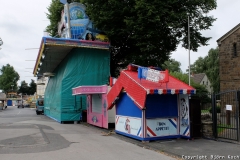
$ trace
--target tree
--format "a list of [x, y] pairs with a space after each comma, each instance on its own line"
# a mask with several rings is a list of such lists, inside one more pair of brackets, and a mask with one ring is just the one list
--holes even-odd
[[[204, 73], [205, 73], [206, 69], [206, 56], [205, 58], [199, 57], [191, 66], [190, 64], [191, 68], [191, 74]], [[186, 72], [188, 73], [189, 72], [187, 68]]]
[[3, 92], [7, 93], [11, 91], [12, 89], [15, 90], [17, 89], [17, 82], [19, 79], [19, 75], [14, 69], [14, 67], [9, 64], [8, 63], [5, 67], [4, 64], [0, 70], [1, 73], [0, 78], [0, 87], [3, 91]]
[[50, 21], [50, 24], [47, 26], [46, 31], [51, 35], [49, 36], [55, 37], [59, 37], [58, 34], [58, 22], [60, 21], [61, 17], [61, 13], [64, 7], [64, 5], [59, 1], [61, 0], [52, 0], [51, 4], [50, 5], [47, 9], [48, 9], [49, 13], [46, 13], [47, 17]]
[[[203, 57], [199, 57], [191, 66], [191, 73], [197, 74], [198, 73], [205, 73], [210, 81], [214, 92], [216, 93], [220, 91], [220, 87], [219, 70], [219, 61], [218, 52], [219, 52], [218, 48], [214, 49], [212, 47], [209, 51], [207, 56]], [[188, 72], [188, 68], [186, 71]]]
[[[191, 85], [192, 87], [196, 89], [196, 94], [195, 96], [199, 98], [200, 100], [201, 98], [201, 103], [204, 104], [202, 103], [207, 103], [211, 102], [211, 99], [209, 98], [209, 94], [206, 88], [205, 87], [205, 86], [195, 83], [192, 79], [190, 79]], [[187, 74], [185, 74], [177, 72], [170, 72], [170, 75], [182, 81], [187, 84], [189, 84], [189, 78]]]
[[178, 44], [181, 42], [184, 48], [188, 48], [188, 14], [190, 18], [191, 50], [196, 51], [199, 46], [206, 45], [210, 37], [203, 37], [200, 31], [209, 29], [215, 19], [207, 14], [210, 11], [216, 8], [216, 0], [205, 0], [185, 1], [173, 0], [169, 1], [157, 0], [152, 0], [151, 2], [144, 0], [129, 1], [125, 0], [121, 1], [117, 0], [97, 0], [82, 0], [87, 7], [87, 13], [92, 21], [94, 22], [95, 26], [106, 33], [111, 41], [111, 53], [111, 74], [115, 74], [115, 69], [125, 67], [129, 63], [134, 63], [145, 66], [161, 66], [164, 62], [170, 58], [171, 52], [175, 51]]
[[217, 93], [220, 91], [220, 85], [219, 68], [219, 50], [218, 48], [214, 49], [213, 48], [209, 50], [208, 55], [206, 58], [206, 72], [205, 72], [209, 79], [211, 83], [212, 88], [213, 86], [213, 90], [216, 94]]
[[31, 81], [29, 85], [24, 81], [22, 81], [20, 86], [19, 87], [18, 93], [20, 93], [30, 95], [34, 95], [34, 94], [36, 91], [36, 86], [37, 88], [35, 81], [31, 79]]
[[[125, 0], [121, 1], [117, 0], [78, 0], [86, 5], [86, 11], [88, 15], [93, 22], [95, 27], [105, 32], [111, 41], [111, 54], [110, 67], [111, 75], [115, 76], [119, 73], [119, 69], [126, 67], [129, 63], [133, 63], [144, 66], [160, 66], [170, 58], [171, 52], [175, 51], [177, 46], [181, 41], [184, 48], [188, 48], [188, 15], [190, 18], [190, 23], [191, 50], [196, 51], [199, 46], [207, 45], [207, 41], [211, 38], [202, 36], [201, 31], [209, 29], [215, 20], [213, 17], [208, 15], [210, 11], [216, 8], [216, 0], [205, 0], [185, 1], [173, 0], [169, 1], [159, 0], [152, 0], [151, 2], [144, 0], [129, 1]], [[57, 25], [60, 20], [63, 6], [58, 0], [52, 0], [47, 16], [50, 20], [50, 24], [47, 29], [51, 36], [57, 36]]]
[[37, 86], [34, 80], [31, 79], [31, 83], [29, 85], [29, 90], [28, 94], [30, 95], [34, 95], [35, 91], [36, 93], [36, 88]]
[[25, 81], [26, 80], [22, 81], [19, 88], [18, 93], [22, 93], [23, 94], [24, 93], [28, 94], [29, 90], [28, 82], [27, 84]]
[[170, 59], [169, 61], [165, 61], [163, 65], [162, 64], [162, 68], [166, 70], [167, 69], [171, 72], [181, 72], [180, 65], [181, 67], [181, 63], [177, 61], [174, 59]]

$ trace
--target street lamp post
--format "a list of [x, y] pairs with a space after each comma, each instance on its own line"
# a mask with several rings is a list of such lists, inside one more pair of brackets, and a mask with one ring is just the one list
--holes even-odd
[[189, 15], [188, 18], [188, 45], [189, 57], [189, 87], [191, 85], [190, 80], [191, 73], [190, 72], [191, 72], [190, 65], [190, 33], [189, 20]]
[[22, 103], [21, 104], [23, 108], [23, 97], [21, 92], [21, 99]]

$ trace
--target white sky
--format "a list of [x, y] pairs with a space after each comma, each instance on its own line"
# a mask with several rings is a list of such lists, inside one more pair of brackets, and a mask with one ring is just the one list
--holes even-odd
[[[32, 79], [36, 80], [36, 77], [31, 77], [35, 63], [38, 53], [38, 49], [30, 49], [33, 48], [39, 48], [42, 37], [44, 35], [43, 32], [49, 23], [48, 19], [46, 18], [47, 8], [50, 4], [52, 0], [0, 0], [0, 36], [2, 39], [4, 44], [1, 46], [0, 55], [0, 68], [8, 63], [19, 73], [20, 77], [19, 83], [24, 80], [29, 84]], [[206, 56], [211, 48], [216, 48], [217, 44], [216, 40], [237, 25], [240, 21], [240, 0], [217, 0], [218, 5], [217, 9], [213, 11], [208, 14], [217, 18], [210, 30], [202, 32], [203, 35], [212, 37], [213, 38], [209, 41], [209, 45], [204, 47], [200, 47], [197, 52], [191, 52], [191, 64], [195, 62], [200, 56], [202, 57]], [[182, 71], [185, 72], [188, 66], [188, 50], [183, 49], [180, 45], [175, 53], [172, 54], [172, 58], [180, 62]]]
[[[50, 23], [46, 17], [46, 13], [48, 13], [47, 6], [48, 8], [52, 0], [0, 0], [0, 36], [3, 41], [0, 52], [0, 68], [8, 63], [19, 73], [20, 79], [17, 85], [20, 85], [20, 82], [24, 80], [28, 83], [30, 83], [32, 78], [36, 83], [36, 77], [33, 77], [33, 70], [38, 53], [38, 49], [28, 49], [31, 48], [39, 48], [43, 36], [43, 32], [48, 24]], [[32, 69], [26, 69], [30, 67]], [[35, 61], [28, 61], [33, 60]]]
[[[217, 40], [226, 33], [240, 23], [240, 8], [239, 10], [240, 4], [240, 0], [217, 0], [217, 6], [216, 10], [211, 11], [209, 14], [218, 19], [213, 23], [213, 26], [209, 29], [211, 30], [203, 31], [202, 34], [207, 37], [213, 37], [209, 40], [208, 44], [210, 45], [202, 47], [199, 47], [197, 52], [190, 51], [190, 63], [192, 64], [200, 57], [205, 57], [210, 49], [213, 48], [215, 49], [217, 46]], [[184, 49], [180, 45], [177, 50], [177, 51], [172, 54], [172, 58], [173, 58], [181, 63], [181, 69], [184, 73], [185, 72], [189, 65], [189, 54], [188, 50]]]

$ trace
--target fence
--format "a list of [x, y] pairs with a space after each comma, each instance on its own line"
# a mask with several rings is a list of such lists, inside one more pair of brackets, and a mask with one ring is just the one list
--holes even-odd
[[219, 94], [208, 95], [208, 99], [206, 96], [200, 98], [201, 102], [200, 101], [201, 111], [202, 135], [205, 138], [222, 139], [234, 141], [239, 141], [240, 139], [240, 134], [239, 130], [240, 126], [239, 122], [240, 118], [239, 113], [239, 107], [240, 91], [236, 90], [231, 90], [233, 91], [229, 91], [218, 93]]

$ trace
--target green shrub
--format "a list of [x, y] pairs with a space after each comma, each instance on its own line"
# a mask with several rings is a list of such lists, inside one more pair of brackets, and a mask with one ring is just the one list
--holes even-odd
[[[221, 113], [221, 108], [222, 107], [218, 106], [216, 108], [217, 113]], [[212, 113], [212, 107], [210, 107], [209, 110], [210, 113]]]

